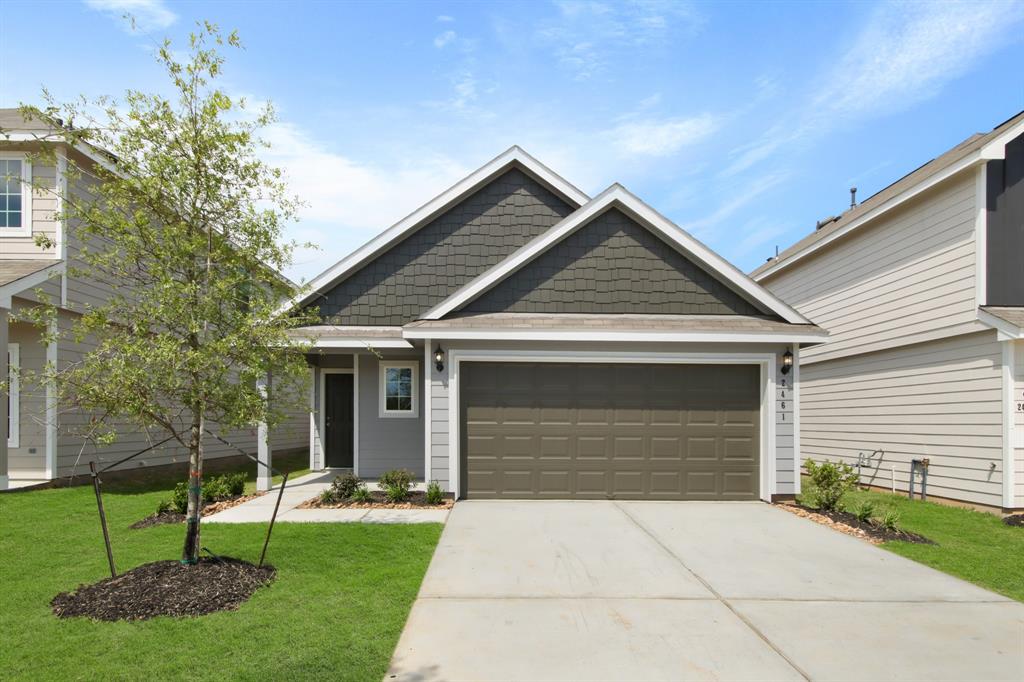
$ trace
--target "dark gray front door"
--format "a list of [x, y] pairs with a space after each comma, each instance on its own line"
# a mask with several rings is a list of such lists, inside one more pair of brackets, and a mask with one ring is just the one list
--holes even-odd
[[325, 463], [328, 468], [352, 468], [354, 461], [353, 452], [354, 420], [353, 387], [353, 374], [325, 374]]
[[760, 371], [757, 365], [734, 365], [503, 363], [465, 362], [460, 369], [461, 451], [461, 494], [471, 498], [598, 498], [691, 500], [755, 500], [759, 498], [760, 410]]

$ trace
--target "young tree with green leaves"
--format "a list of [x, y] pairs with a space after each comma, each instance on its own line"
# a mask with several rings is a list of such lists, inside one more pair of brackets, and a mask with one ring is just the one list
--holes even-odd
[[[46, 92], [46, 109], [24, 107], [25, 116], [64, 121], [57, 132], [63, 144], [89, 147], [109, 161], [91, 164], [68, 157], [68, 180], [60, 216], [83, 243], [74, 275], [110, 283], [116, 292], [104, 304], [81, 311], [69, 334], [96, 345], [75, 365], [47, 369], [62, 401], [93, 416], [93, 430], [102, 441], [115, 439], [118, 422], [163, 431], [189, 452], [189, 495], [182, 563], [196, 563], [200, 549], [200, 522], [204, 440], [212, 427], [239, 428], [265, 422], [271, 430], [301, 403], [308, 372], [302, 349], [288, 336], [287, 329], [307, 322], [297, 313], [279, 314], [280, 302], [295, 294], [293, 286], [277, 273], [290, 264], [295, 243], [283, 241], [283, 226], [294, 217], [298, 204], [287, 192], [280, 171], [261, 161], [259, 131], [275, 119], [269, 106], [255, 111], [214, 85], [225, 63], [219, 49], [240, 47], [236, 33], [226, 35], [207, 22], [191, 34], [187, 56], [179, 60], [166, 40], [156, 54], [169, 79], [169, 95], [128, 91], [122, 103], [107, 99], [57, 105]], [[52, 333], [56, 307], [49, 303], [33, 310], [34, 321]], [[59, 145], [50, 143], [43, 154], [54, 154]], [[270, 394], [261, 381], [272, 374]]]

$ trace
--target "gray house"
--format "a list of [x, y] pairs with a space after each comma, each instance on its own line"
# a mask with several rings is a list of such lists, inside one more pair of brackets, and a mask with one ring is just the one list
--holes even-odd
[[974, 135], [834, 219], [821, 222], [816, 230], [754, 271], [752, 277], [827, 329], [830, 341], [807, 351], [802, 359], [802, 415], [800, 435], [804, 456], [861, 464], [864, 483], [905, 491], [910, 483], [912, 460], [929, 460], [929, 495], [999, 510], [1024, 510], [1024, 111], [988, 132]]
[[295, 331], [311, 341], [310, 464], [313, 469], [354, 469], [359, 476], [372, 477], [402, 466], [464, 498], [585, 498], [765, 500], [798, 493], [799, 349], [825, 340], [825, 332], [617, 184], [592, 199], [520, 149], [512, 147], [314, 279], [308, 293], [286, 305], [318, 309], [323, 324]]

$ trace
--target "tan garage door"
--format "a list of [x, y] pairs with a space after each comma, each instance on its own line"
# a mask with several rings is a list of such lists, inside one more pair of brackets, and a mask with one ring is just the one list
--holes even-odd
[[759, 491], [759, 367], [750, 365], [492, 363], [464, 362], [460, 369], [461, 449], [461, 494], [470, 498], [596, 498], [696, 500], [755, 500]]

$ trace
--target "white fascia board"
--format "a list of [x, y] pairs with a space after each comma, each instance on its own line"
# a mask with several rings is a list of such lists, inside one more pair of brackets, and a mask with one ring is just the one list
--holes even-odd
[[823, 343], [828, 337], [826, 332], [769, 332], [765, 333], [747, 332], [667, 332], [567, 330], [559, 331], [522, 329], [510, 330], [448, 329], [426, 328], [422, 330], [405, 329], [403, 335], [406, 339], [536, 341], [629, 342], [757, 343]]
[[464, 286], [425, 314], [423, 319], [440, 319], [488, 290], [499, 282], [602, 213], [613, 206], [621, 208], [718, 275], [739, 292], [761, 303], [788, 322], [796, 324], [810, 324], [809, 320], [758, 284], [741, 271], [659, 213], [620, 185], [615, 184], [546, 232]]
[[977, 311], [977, 317], [978, 321], [994, 329], [998, 332], [1000, 341], [1020, 339], [1024, 338], [1024, 330], [1017, 326], [984, 310], [979, 308]]
[[951, 166], [925, 179], [885, 202], [826, 237], [787, 257], [753, 276], [754, 281], [759, 282], [790, 266], [797, 261], [817, 251], [865, 224], [877, 218], [949, 178], [988, 160], [982, 153], [987, 147], [967, 156]]
[[44, 283], [53, 276], [65, 274], [66, 270], [66, 261], [59, 261], [46, 268], [8, 283], [4, 285], [0, 286], [0, 307], [10, 308], [11, 304], [11, 298], [21, 292]]
[[118, 173], [116, 166], [109, 158], [105, 158], [94, 146], [81, 142], [69, 144], [62, 134], [50, 134], [42, 135], [24, 132], [15, 133], [0, 134], [0, 141], [19, 142], [42, 142], [59, 143], [71, 147], [110, 172]]
[[307, 301], [322, 290], [382, 252], [396, 242], [460, 201], [514, 163], [518, 163], [538, 178], [580, 206], [590, 201], [587, 195], [517, 146], [513, 146], [380, 234], [376, 237], [311, 280], [303, 293], [283, 304], [279, 312], [284, 312]]

